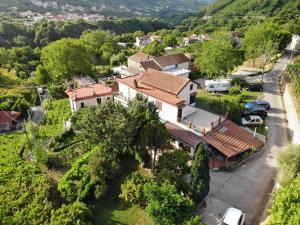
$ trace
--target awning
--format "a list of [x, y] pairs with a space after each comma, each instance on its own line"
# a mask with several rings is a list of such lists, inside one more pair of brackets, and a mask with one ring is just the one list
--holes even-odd
[[165, 125], [172, 137], [181, 142], [191, 147], [195, 148], [203, 141], [200, 136], [197, 135], [174, 124], [169, 122], [166, 122]]

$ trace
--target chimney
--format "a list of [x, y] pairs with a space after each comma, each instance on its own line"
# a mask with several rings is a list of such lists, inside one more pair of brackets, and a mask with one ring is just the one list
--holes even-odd
[[212, 131], [214, 127], [214, 123], [212, 121], [211, 125], [211, 129]]
[[221, 122], [221, 117], [219, 117], [218, 124], [219, 126]]
[[138, 86], [137, 80], [135, 78], [134, 80], [134, 87], [137, 88]]
[[96, 95], [96, 91], [93, 91], [93, 95], [95, 96]]
[[190, 121], [189, 126], [189, 128], [192, 128], [193, 125]]

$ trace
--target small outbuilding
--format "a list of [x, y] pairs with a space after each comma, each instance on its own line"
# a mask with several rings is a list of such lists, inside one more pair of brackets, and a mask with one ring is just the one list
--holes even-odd
[[5, 131], [9, 131], [13, 129], [16, 125], [21, 114], [20, 112], [12, 111], [0, 111], [0, 132]]

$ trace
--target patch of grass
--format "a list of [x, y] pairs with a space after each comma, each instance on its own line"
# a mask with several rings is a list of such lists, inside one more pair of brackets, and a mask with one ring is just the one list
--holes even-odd
[[116, 198], [112, 197], [113, 198], [107, 198], [95, 205], [94, 219], [93, 224], [98, 225], [113, 225], [117, 224], [124, 225], [152, 225], [153, 223], [147, 214], [144, 210], [136, 206], [128, 206], [123, 203]]

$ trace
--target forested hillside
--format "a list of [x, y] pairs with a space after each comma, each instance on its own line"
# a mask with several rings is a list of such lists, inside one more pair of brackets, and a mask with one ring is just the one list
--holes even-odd
[[248, 1], [242, 0], [219, 0], [207, 7], [206, 11], [206, 15], [270, 15], [276, 13], [282, 9], [287, 8], [295, 9], [299, 7], [300, 1], [294, 0], [246, 0]]
[[177, 12], [188, 11], [196, 11], [203, 5], [211, 2], [214, 0], [156, 0], [152, 1], [142, 0], [91, 0], [87, 1], [77, 0], [60, 0], [52, 1], [44, 0], [40, 1], [30, 0], [2, 0], [0, 6], [0, 10], [5, 12], [12, 7], [16, 7], [18, 12], [23, 11], [30, 10], [43, 12], [47, 11], [54, 12], [61, 12], [67, 10], [72, 12], [76, 11], [80, 12], [93, 13], [97, 12], [106, 15], [114, 16], [117, 15], [155, 15], [155, 16], [168, 14], [172, 12], [173, 14]]

